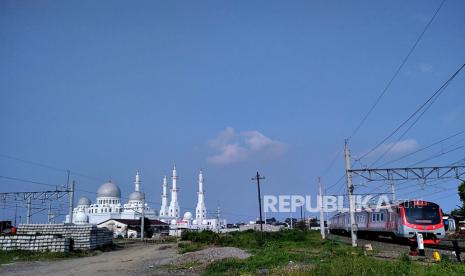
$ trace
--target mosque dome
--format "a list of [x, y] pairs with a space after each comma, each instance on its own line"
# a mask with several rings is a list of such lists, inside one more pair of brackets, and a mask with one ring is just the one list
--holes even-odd
[[76, 224], [87, 224], [89, 221], [88, 216], [83, 212], [78, 212], [76, 215], [74, 220]]
[[113, 197], [120, 198], [121, 196], [121, 191], [119, 187], [115, 184], [110, 181], [101, 185], [97, 191], [97, 197]]
[[132, 192], [129, 196], [129, 201], [140, 201], [145, 199], [145, 193], [139, 191], [136, 191]]
[[190, 212], [185, 212], [183, 218], [183, 220], [191, 220], [192, 218], [192, 213]]
[[84, 196], [82, 196], [79, 200], [77, 205], [80, 206], [87, 206], [91, 205], [91, 203], [90, 199]]

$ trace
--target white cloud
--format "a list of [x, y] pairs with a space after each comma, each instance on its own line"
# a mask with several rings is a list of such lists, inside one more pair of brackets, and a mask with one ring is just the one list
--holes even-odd
[[433, 72], [433, 65], [430, 64], [425, 62], [420, 62], [422, 63], [417, 63], [413, 65], [408, 68], [407, 66], [405, 69], [405, 74], [408, 76], [413, 77], [417, 77], [422, 75], [420, 74], [428, 74]]
[[421, 63], [418, 66], [418, 70], [419, 68], [420, 72], [424, 73], [428, 73], [432, 72], [433, 68], [434, 67], [430, 64], [426, 63]]
[[377, 157], [381, 155], [385, 152], [389, 150], [389, 151], [386, 156], [397, 156], [409, 153], [419, 148], [419, 143], [414, 139], [407, 139], [394, 143], [385, 143], [380, 146], [374, 151], [367, 156], [370, 157]]
[[208, 142], [209, 147], [215, 151], [213, 155], [208, 157], [208, 162], [219, 165], [235, 163], [248, 160], [255, 154], [268, 158], [275, 158], [284, 154], [287, 150], [287, 144], [270, 138], [255, 130], [236, 133], [234, 129], [230, 127], [228, 127], [221, 132], [213, 139]]
[[443, 121], [449, 122], [453, 122], [463, 118], [465, 114], [465, 109], [455, 109], [457, 110], [450, 111], [442, 117]]

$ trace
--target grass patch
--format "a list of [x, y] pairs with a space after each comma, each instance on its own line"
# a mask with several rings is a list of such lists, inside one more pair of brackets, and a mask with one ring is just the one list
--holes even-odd
[[57, 252], [37, 252], [29, 251], [16, 250], [12, 251], [0, 251], [0, 264], [2, 264], [23, 261], [34, 261], [55, 260], [62, 259], [79, 257], [90, 256], [96, 255], [98, 253], [91, 251], [75, 251], [67, 253]]
[[182, 240], [191, 242], [190, 247], [195, 248], [196, 243], [200, 248], [209, 245], [238, 247], [246, 250], [253, 255], [245, 260], [227, 259], [215, 262], [207, 266], [205, 274], [210, 275], [235, 275], [265, 273], [280, 275], [284, 274], [301, 275], [465, 275], [465, 265], [458, 264], [445, 261], [439, 264], [427, 264], [411, 261], [409, 257], [404, 255], [395, 260], [380, 260], [363, 254], [363, 250], [335, 241], [320, 239], [319, 232], [313, 231], [289, 230], [265, 233], [261, 233], [250, 230], [250, 231], [221, 234], [207, 231], [201, 232], [187, 232], [182, 236]]
[[183, 254], [189, 252], [197, 251], [205, 248], [207, 245], [206, 243], [194, 242], [179, 242], [178, 245], [178, 253]]

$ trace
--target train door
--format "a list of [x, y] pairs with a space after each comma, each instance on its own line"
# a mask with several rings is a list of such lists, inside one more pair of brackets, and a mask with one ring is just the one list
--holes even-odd
[[391, 222], [392, 218], [391, 215], [392, 213], [388, 210], [390, 209], [386, 209], [385, 216], [386, 217], [385, 224], [385, 229], [388, 231], [392, 230], [391, 229]]

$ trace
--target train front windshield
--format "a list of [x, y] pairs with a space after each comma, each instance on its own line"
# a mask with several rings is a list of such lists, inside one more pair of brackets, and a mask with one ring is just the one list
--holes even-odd
[[413, 224], [428, 225], [439, 224], [441, 220], [439, 209], [439, 206], [435, 204], [429, 204], [425, 206], [404, 206], [406, 218], [408, 222]]

